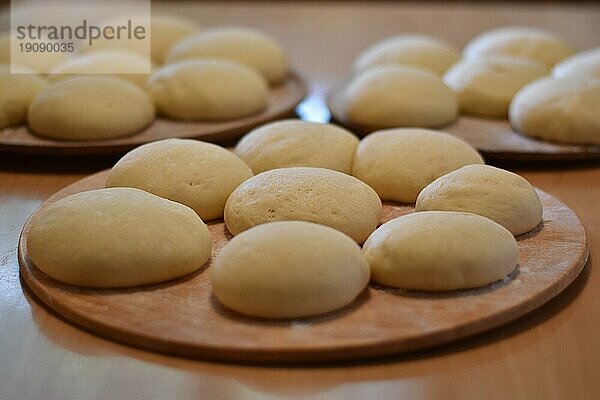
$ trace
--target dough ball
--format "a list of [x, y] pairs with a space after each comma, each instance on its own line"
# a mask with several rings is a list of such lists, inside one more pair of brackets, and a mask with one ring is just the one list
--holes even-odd
[[[49, 79], [53, 82], [71, 78], [79, 74], [94, 74], [94, 77], [98, 77], [98, 74], [108, 75], [127, 80], [145, 89], [151, 66], [143, 56], [135, 53], [116, 50], [104, 50], [74, 57], [67, 60], [55, 66], [50, 72]], [[132, 73], [132, 71], [143, 71], [148, 69], [148, 73]]]
[[53, 278], [69, 284], [90, 287], [126, 287], [161, 282], [188, 274], [200, 268], [209, 258], [212, 244], [208, 228], [194, 212], [187, 207], [137, 189], [127, 188], [116, 188], [87, 191], [69, 196], [56, 202], [37, 213], [32, 218], [27, 243], [30, 258], [38, 268]]
[[346, 130], [331, 124], [316, 123], [297, 120], [285, 120], [267, 124], [255, 129], [243, 137], [236, 146], [235, 151], [252, 169], [255, 174], [272, 169], [301, 166], [326, 168], [346, 173], [350, 173], [354, 153], [359, 142], [358, 138]]
[[198, 31], [198, 26], [190, 21], [179, 17], [164, 15], [153, 15], [151, 19], [151, 49], [152, 59], [156, 62], [160, 64], [164, 63], [171, 48], [176, 44], [182, 40]]
[[414, 204], [420, 191], [426, 186], [437, 178], [463, 166], [471, 164], [483, 164], [483, 160], [477, 151], [465, 142], [449, 134], [432, 130], [406, 128], [385, 130], [372, 133], [361, 140], [355, 155], [352, 171], [352, 175], [366, 183], [374, 189], [382, 199]]
[[142, 145], [123, 156], [112, 169], [106, 181], [106, 187], [114, 187], [118, 186], [135, 187], [160, 196], [186, 205], [194, 210], [204, 220], [222, 218], [226, 200], [232, 191], [241, 183], [252, 176], [252, 172], [248, 166], [234, 154], [219, 146], [201, 141], [177, 139], [166, 139]]
[[242, 233], [231, 240], [217, 256], [211, 269], [212, 288], [217, 299], [227, 307], [247, 315], [266, 318], [294, 318], [312, 316], [336, 310], [349, 304], [364, 290], [369, 280], [369, 267], [359, 247], [351, 238], [329, 227], [302, 221], [281, 221], [257, 226]]
[[551, 141], [581, 144], [600, 144], [600, 80], [587, 80], [576, 78], [565, 78], [559, 79], [543, 78], [529, 84], [516, 94], [510, 105], [509, 116], [513, 129], [527, 135]]
[[559, 64], [555, 65], [552, 71], [552, 76], [556, 78], [570, 77], [574, 77], [596, 79], [600, 79], [600, 47], [579, 53], [578, 53], [560, 62]]
[[456, 119], [458, 111], [458, 106], [455, 94], [446, 86], [438, 76], [428, 72], [408, 67], [390, 66], [384, 66], [367, 70], [356, 76], [347, 86], [344, 91], [345, 115], [350, 123], [370, 130], [384, 128], [404, 126], [435, 127], [446, 125]]
[[368, 239], [363, 247], [363, 253], [366, 257], [370, 266], [372, 279], [381, 284], [392, 287], [407, 289], [438, 291], [464, 289], [482, 286], [504, 278], [515, 269], [518, 259], [518, 251], [517, 244], [512, 234], [500, 225], [487, 218], [474, 214], [445, 211], [426, 211], [408, 214], [391, 220], [379, 227]]
[[460, 110], [462, 113], [495, 118], [507, 118], [509, 105], [512, 98], [520, 89], [528, 83], [547, 74], [547, 70], [541, 65], [531, 60], [500, 56], [492, 56], [470, 60], [464, 60], [453, 66], [444, 77], [444, 81], [457, 95]]
[[516, 27], [505, 27], [488, 31], [481, 34], [476, 37], [468, 43], [464, 50], [464, 57], [468, 59], [473, 59], [491, 55], [502, 55], [528, 59], [543, 64], [546, 68], [550, 68], [557, 63], [575, 53], [575, 48], [570, 44], [554, 34], [536, 28]]
[[39, 92], [30, 107], [28, 117], [29, 126], [36, 133], [47, 138], [62, 140], [97, 140], [115, 138], [130, 135], [140, 131], [152, 123], [154, 119], [154, 107], [151, 100], [146, 92], [137, 86], [127, 81], [112, 77], [101, 77], [83, 76], [57, 82], [46, 87]]
[[377, 66], [388, 65], [399, 65], [410, 66], [421, 69], [427, 70], [438, 75], [443, 75], [446, 70], [452, 65], [459, 60], [460, 56], [458, 52], [444, 42], [433, 37], [422, 35], [398, 35], [381, 40], [365, 50], [356, 60], [353, 67], [356, 72]]
[[[71, 53], [47, 51], [27, 52], [21, 52], [19, 50], [16, 59], [12, 60], [13, 63], [27, 67], [37, 72], [45, 73], [50, 71], [54, 66], [68, 59], [70, 54]], [[4, 33], [0, 35], [0, 63], [11, 64], [10, 33]], [[44, 44], [50, 43], [54, 44], [61, 43], [51, 39], [35, 40], [30, 40], [19, 40], [19, 43]]]
[[187, 120], [219, 120], [240, 118], [258, 113], [267, 106], [268, 94], [268, 86], [265, 80], [253, 70], [243, 65], [221, 60], [189, 60], [167, 65], [153, 73], [149, 81], [149, 86], [159, 112], [171, 118]]
[[246, 181], [236, 188], [230, 196], [225, 206], [225, 222], [229, 231], [235, 235], [256, 225], [275, 221], [298, 220], [313, 222], [331, 227], [345, 233], [359, 243], [363, 243], [366, 238], [377, 226], [381, 217], [382, 205], [378, 196], [369, 186], [355, 178], [343, 173], [321, 168], [297, 167], [271, 170], [261, 173]]
[[24, 124], [26, 120], [27, 113], [30, 105], [36, 95], [46, 84], [45, 80], [33, 72], [29, 74], [21, 73], [10, 73], [10, 65], [6, 64], [0, 64], [0, 128], [4, 128], [10, 126]]
[[521, 176], [505, 170], [485, 165], [468, 165], [438, 178], [421, 191], [416, 202], [416, 211], [457, 211], [478, 214], [490, 219], [501, 225], [515, 235], [523, 234], [535, 228], [542, 220], [542, 205], [534, 188]]
[[184, 40], [171, 49], [167, 62], [201, 58], [225, 59], [243, 64], [256, 70], [271, 84], [276, 84], [284, 81], [289, 72], [289, 62], [286, 54], [280, 44], [265, 34], [252, 29], [244, 28], [227, 27], [203, 31]]

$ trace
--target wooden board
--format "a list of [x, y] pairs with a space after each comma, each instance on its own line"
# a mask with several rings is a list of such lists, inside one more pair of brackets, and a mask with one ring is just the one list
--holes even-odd
[[254, 127], [275, 119], [293, 115], [295, 108], [307, 94], [307, 86], [300, 76], [293, 72], [285, 82], [270, 89], [267, 108], [259, 114], [243, 118], [220, 122], [193, 122], [179, 121], [159, 118], [149, 127], [140, 133], [122, 138], [97, 141], [60, 141], [45, 139], [31, 133], [26, 126], [7, 128], [0, 130], [0, 152], [53, 155], [75, 155], [116, 154], [123, 153], [142, 144], [157, 140], [175, 137], [200, 139], [208, 142], [226, 143], [238, 138]]
[[[166, 283], [129, 289], [111, 290], [85, 289], [62, 284], [48, 277], [33, 265], [27, 254], [28, 222], [23, 229], [19, 244], [20, 271], [25, 282], [40, 299], [65, 318], [102, 336], [143, 348], [185, 356], [235, 360], [266, 361], [303, 361], [353, 359], [415, 350], [450, 341], [480, 332], [511, 321], [541, 305], [559, 293], [571, 283], [581, 271], [588, 257], [587, 240], [583, 226], [575, 214], [557, 199], [539, 190], [544, 208], [543, 225], [519, 238], [520, 259], [518, 268], [505, 280], [477, 289], [438, 293], [384, 289], [372, 285], [352, 304], [341, 310], [323, 316], [290, 321], [270, 321], [247, 318], [222, 308], [211, 293], [209, 266], [194, 274]], [[73, 193], [102, 187], [108, 174], [104, 171], [77, 182], [54, 195], [41, 207]], [[222, 220], [209, 224], [214, 244], [212, 260], [230, 237]], [[412, 207], [386, 204], [383, 221], [412, 211]]]
[[[585, 160], [600, 159], [600, 146], [586, 145], [573, 145], [549, 142], [535, 139], [513, 131], [508, 120], [487, 119], [467, 116], [460, 116], [454, 123], [440, 129], [464, 140], [480, 151], [487, 160], [518, 161], [547, 161], [570, 160]], [[342, 97], [340, 87], [338, 87], [327, 97], [327, 103], [334, 121], [361, 135], [364, 135], [374, 130], [370, 128], [353, 125], [347, 120], [342, 105]]]

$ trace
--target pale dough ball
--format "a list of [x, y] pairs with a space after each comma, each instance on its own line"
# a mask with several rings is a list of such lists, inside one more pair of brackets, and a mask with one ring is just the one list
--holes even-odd
[[376, 66], [389, 65], [404, 65], [426, 70], [441, 76], [452, 65], [459, 60], [460, 56], [458, 52], [446, 43], [433, 37], [422, 35], [399, 35], [384, 39], [376, 43], [361, 53], [354, 63], [353, 70], [359, 71]]
[[36, 95], [46, 84], [45, 80], [31, 70], [31, 73], [10, 73], [10, 65], [4, 64], [0, 64], [0, 128], [4, 128], [10, 126], [24, 124], [26, 120], [27, 113], [30, 105]]
[[271, 84], [276, 84], [284, 81], [289, 72], [289, 63], [288, 58], [280, 44], [270, 37], [253, 29], [243, 28], [228, 27], [209, 30], [201, 32], [184, 40], [173, 47], [168, 57], [167, 62], [201, 58], [224, 59], [244, 64], [256, 70]]
[[223, 212], [227, 198], [234, 189], [244, 181], [252, 176], [252, 171], [241, 159], [231, 152], [217, 145], [194, 140], [168, 139], [142, 145], [123, 156], [112, 169], [106, 181], [106, 187], [124, 186], [137, 188], [186, 205], [194, 210], [205, 221], [223, 217]]
[[416, 211], [458, 211], [472, 213], [484, 216], [501, 225], [515, 235], [519, 235], [534, 229], [542, 220], [542, 206], [539, 198], [534, 188], [521, 176], [505, 170], [485, 165], [468, 165], [438, 178], [421, 191], [416, 202]]
[[164, 15], [153, 15], [151, 19], [151, 50], [152, 58], [158, 63], [164, 63], [171, 48], [176, 44], [182, 40], [198, 31], [198, 26], [190, 21], [179, 17]]
[[268, 94], [268, 86], [265, 80], [253, 70], [243, 65], [221, 60], [189, 60], [167, 65], [152, 74], [148, 84], [159, 112], [171, 118], [187, 120], [219, 120], [240, 118], [258, 113], [267, 106]]
[[444, 81], [457, 95], [460, 110], [462, 113], [485, 117], [504, 118], [508, 117], [508, 107], [513, 96], [524, 86], [528, 83], [547, 74], [545, 67], [533, 61], [511, 57], [497, 56], [491, 56], [469, 60], [464, 60], [450, 68], [444, 77]]
[[326, 168], [346, 173], [350, 173], [354, 153], [359, 141], [357, 137], [346, 130], [331, 124], [316, 123], [298, 120], [285, 120], [267, 124], [255, 129], [243, 137], [236, 146], [235, 151], [252, 169], [255, 174], [272, 169], [301, 166]]
[[211, 281], [214, 294], [223, 305], [241, 313], [256, 317], [271, 318], [293, 318], [306, 317], [326, 313], [347, 306], [364, 290], [369, 280], [369, 267], [358, 245], [349, 237], [329, 227], [302, 221], [282, 221], [254, 227], [233, 238], [217, 256], [211, 269]]
[[344, 98], [345, 116], [349, 122], [367, 129], [375, 129], [406, 126], [431, 127], [437, 127], [445, 125], [456, 119], [458, 111], [458, 105], [455, 94], [445, 85], [439, 77], [431, 73], [413, 68], [396, 66], [383, 66], [367, 70], [355, 76], [346, 87], [343, 94]]
[[551, 141], [581, 144], [600, 144], [600, 80], [588, 80], [576, 78], [565, 78], [559, 79], [543, 78], [529, 84], [516, 94], [510, 105], [509, 118], [513, 129], [527, 135]]
[[48, 86], [41, 90], [31, 105], [28, 116], [29, 127], [36, 133], [45, 137], [61, 140], [97, 140], [115, 138], [130, 135], [140, 131], [152, 123], [154, 119], [154, 107], [151, 100], [146, 92], [134, 84], [124, 80], [112, 77], [100, 77], [82, 76], [58, 82]]
[[[118, 50], [104, 50], [73, 57], [55, 66], [50, 72], [48, 79], [53, 82], [71, 78], [79, 74], [93, 74], [92, 76], [97, 77], [100, 75], [108, 75], [127, 80], [145, 89], [146, 85], [151, 69], [151, 64], [142, 56], [135, 53]], [[147, 73], [132, 73], [132, 71], [143, 71], [147, 69]]]
[[[65, 52], [57, 52], [39, 51], [35, 52], [18, 51], [17, 56], [12, 62], [24, 66], [28, 67], [37, 72], [45, 73], [50, 71], [54, 66], [68, 59], [71, 53]], [[11, 64], [11, 58], [10, 36], [7, 32], [3, 34], [0, 34], [0, 63]], [[19, 43], [39, 43], [61, 43], [47, 38], [42, 40], [19, 40]]]
[[374, 189], [382, 199], [408, 203], [414, 203], [420, 191], [430, 183], [442, 175], [469, 164], [483, 164], [483, 160], [477, 151], [465, 142], [451, 135], [442, 132], [429, 130], [404, 128], [385, 130], [372, 133], [361, 140], [355, 155], [352, 171], [352, 175], [366, 183]]
[[575, 48], [570, 44], [559, 37], [553, 34], [540, 29], [523, 27], [505, 27], [484, 32], [473, 39], [468, 43], [464, 50], [464, 57], [470, 59], [475, 59], [483, 56], [496, 55], [503, 55], [529, 59], [550, 68], [561, 60], [570, 56], [576, 52]]
[[346, 174], [322, 168], [296, 167], [271, 170], [261, 173], [246, 181], [234, 190], [227, 201], [225, 208], [225, 222], [229, 231], [235, 235], [256, 225], [275, 221], [298, 220], [313, 222], [331, 227], [345, 233], [359, 243], [363, 243], [366, 238], [377, 226], [381, 217], [382, 205], [378, 196], [369, 186], [355, 178]]
[[88, 191], [69, 196], [50, 205], [32, 217], [27, 242], [28, 255], [38, 268], [53, 278], [69, 284], [90, 287], [125, 287], [155, 283], [186, 275], [200, 268], [209, 259], [212, 244], [208, 228], [192, 210], [185, 206], [136, 189], [128, 188], [114, 188]]
[[518, 250], [516, 241], [512, 234], [500, 225], [487, 218], [474, 214], [445, 211], [426, 211], [408, 214], [391, 220], [379, 227], [368, 239], [363, 247], [363, 253], [370, 264], [372, 280], [384, 285], [397, 288], [434, 291], [465, 289], [482, 286], [504, 278], [515, 269], [518, 259]]
[[566, 59], [555, 65], [552, 71], [552, 75], [556, 78], [569, 77], [574, 77], [596, 79], [600, 79], [600, 48], [597, 48], [578, 53]]

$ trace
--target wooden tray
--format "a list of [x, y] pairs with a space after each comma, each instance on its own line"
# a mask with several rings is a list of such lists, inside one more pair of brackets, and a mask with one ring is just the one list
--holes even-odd
[[[489, 329], [515, 319], [543, 304], [567, 287], [581, 271], [588, 256], [586, 233], [577, 216], [556, 198], [539, 191], [544, 208], [543, 225], [519, 238], [520, 259], [518, 268], [505, 280], [477, 289], [437, 293], [384, 289], [371, 286], [352, 304], [341, 310], [319, 317], [288, 321], [272, 321], [247, 318], [222, 308], [212, 294], [210, 284], [210, 267], [171, 282], [129, 289], [111, 290], [86, 289], [62, 284], [48, 277], [32, 264], [27, 252], [28, 221], [23, 229], [19, 244], [20, 271], [25, 282], [40, 299], [65, 318], [102, 336], [143, 348], [185, 356], [230, 360], [279, 361], [335, 360], [361, 358], [419, 349], [447, 342]], [[108, 172], [104, 171], [82, 180], [60, 191], [43, 204], [40, 209], [57, 200], [73, 193], [103, 187]], [[222, 220], [209, 224], [214, 244], [213, 259], [230, 237]], [[412, 207], [386, 204], [383, 221], [412, 211]]]
[[[586, 145], [574, 145], [546, 142], [529, 137], [513, 131], [508, 120], [486, 119], [467, 116], [460, 116], [456, 122], [440, 129], [464, 140], [480, 151], [487, 160], [518, 161], [548, 161], [571, 160], [587, 160], [600, 159], [600, 146]], [[327, 97], [327, 104], [334, 121], [361, 135], [369, 133], [372, 129], [353, 125], [348, 121], [343, 111], [341, 90], [339, 86]]]
[[200, 139], [205, 141], [222, 143], [236, 139], [251, 129], [269, 121], [292, 115], [295, 108], [307, 94], [307, 86], [300, 76], [293, 72], [285, 82], [280, 85], [271, 88], [267, 108], [259, 114], [239, 119], [221, 122], [192, 122], [178, 121], [159, 118], [147, 129], [137, 134], [127, 137], [115, 139], [96, 141], [58, 141], [45, 139], [31, 133], [26, 126], [0, 129], [0, 152], [52, 155], [75, 155], [116, 154], [123, 153], [145, 143], [157, 140], [175, 137]]

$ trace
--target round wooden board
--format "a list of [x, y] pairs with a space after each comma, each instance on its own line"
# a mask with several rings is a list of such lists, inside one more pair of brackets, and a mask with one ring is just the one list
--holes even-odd
[[145, 143], [166, 138], [189, 138], [200, 139], [205, 141], [222, 143], [236, 139], [258, 125], [280, 118], [292, 115], [296, 106], [300, 103], [307, 93], [307, 86], [303, 80], [298, 74], [292, 73], [285, 82], [270, 89], [267, 108], [259, 114], [243, 118], [220, 122], [195, 122], [179, 121], [159, 118], [145, 130], [137, 134], [122, 138], [97, 141], [57, 141], [42, 138], [31, 133], [26, 126], [13, 127], [0, 130], [0, 152], [52, 155], [80, 155], [113, 154], [123, 153]]
[[[515, 319], [543, 304], [567, 287], [581, 271], [588, 257], [586, 233], [579, 219], [571, 210], [554, 197], [539, 191], [544, 208], [543, 225], [519, 238], [520, 261], [514, 272], [504, 280], [482, 288], [441, 293], [433, 293], [385, 289], [370, 285], [354, 303], [341, 310], [319, 317], [288, 321], [261, 320], [244, 317], [221, 307], [211, 293], [209, 264], [194, 274], [166, 283], [135, 288], [114, 290], [80, 288], [59, 283], [38, 270], [29, 258], [26, 245], [30, 222], [26, 222], [19, 243], [20, 270], [24, 281], [43, 302], [67, 319], [100, 335], [143, 348], [185, 356], [232, 360], [289, 362], [294, 361], [337, 360], [369, 357], [419, 349], [454, 340], [486, 330]], [[82, 180], [60, 191], [43, 204], [40, 209], [69, 194], [103, 187], [108, 170]], [[208, 224], [214, 241], [212, 260], [230, 237], [222, 220]], [[410, 212], [413, 207], [385, 204], [383, 221]]]
[[[571, 160], [589, 160], [600, 159], [600, 146], [588, 145], [574, 145], [546, 142], [529, 137], [513, 131], [508, 120], [487, 119], [467, 116], [460, 116], [456, 122], [440, 129], [464, 140], [480, 151], [487, 160], [516, 161], [548, 161]], [[361, 135], [369, 133], [375, 129], [353, 125], [346, 118], [342, 104], [341, 86], [339, 86], [327, 97], [327, 104], [334, 121]]]

